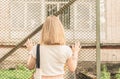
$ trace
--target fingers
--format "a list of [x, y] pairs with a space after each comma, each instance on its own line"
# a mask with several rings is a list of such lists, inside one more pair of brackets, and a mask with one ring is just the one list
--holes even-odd
[[72, 51], [75, 52], [79, 52], [79, 51], [81, 47], [80, 42], [78, 41], [76, 41], [75, 44], [72, 45], [71, 48], [72, 46]]
[[29, 38], [25, 44], [27, 47], [31, 44], [31, 42]]
[[73, 43], [71, 47], [73, 48], [80, 47], [80, 42], [78, 41], [77, 43], [76, 41], [74, 45]]
[[28, 51], [30, 51], [35, 43], [33, 44], [32, 40], [28, 39], [26, 43], [25, 42], [25, 46], [26, 46]]
[[30, 44], [32, 44], [32, 40], [28, 39], [27, 43]]
[[28, 39], [26, 43], [27, 44], [33, 44], [32, 40]]
[[78, 41], [76, 42], [75, 43], [75, 47], [79, 47], [80, 46], [80, 42]]

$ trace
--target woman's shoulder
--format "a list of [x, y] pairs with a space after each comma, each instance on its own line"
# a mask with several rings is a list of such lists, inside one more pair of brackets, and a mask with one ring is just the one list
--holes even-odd
[[[41, 48], [61, 48], [67, 50], [71, 50], [70, 46], [66, 45], [40, 45]], [[35, 49], [37, 45], [35, 45], [34, 47]]]
[[66, 45], [63, 45], [62, 47], [67, 50], [71, 50], [70, 46]]

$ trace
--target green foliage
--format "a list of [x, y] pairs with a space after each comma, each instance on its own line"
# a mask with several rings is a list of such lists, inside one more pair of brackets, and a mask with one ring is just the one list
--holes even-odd
[[18, 65], [17, 68], [17, 70], [29, 71], [29, 69], [23, 65]]
[[18, 69], [12, 70], [0, 70], [0, 79], [26, 79], [30, 78], [34, 71], [35, 70], [30, 70], [28, 69], [24, 66], [21, 65], [16, 68]]
[[107, 70], [107, 69], [106, 65], [104, 65], [102, 66], [101, 79], [110, 79], [110, 74]]
[[118, 74], [115, 75], [115, 77], [116, 79], [120, 79], [120, 67], [118, 73]]

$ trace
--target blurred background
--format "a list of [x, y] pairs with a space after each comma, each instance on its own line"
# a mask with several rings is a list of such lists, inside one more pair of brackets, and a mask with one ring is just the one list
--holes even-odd
[[[58, 16], [64, 26], [67, 43], [67, 45], [70, 45], [79, 40], [81, 42], [82, 48], [80, 52], [79, 53], [78, 65], [75, 73], [70, 73], [66, 66], [65, 68], [66, 72], [65, 77], [65, 79], [96, 79], [97, 73], [97, 62], [101, 67], [101, 72], [100, 70], [101, 75], [101, 79], [120, 79], [119, 69], [120, 65], [120, 54], [119, 56], [120, 50], [120, 8], [119, 10], [120, 4], [120, 0], [99, 0], [70, 0], [72, 1], [66, 0], [0, 0], [0, 70], [1, 76], [0, 74], [0, 79], [29, 79], [24, 77], [23, 77], [25, 72], [29, 75], [31, 71], [29, 71], [25, 68], [28, 56], [28, 52], [24, 44], [26, 40], [27, 37], [31, 37], [29, 38], [37, 44], [38, 42], [39, 44], [40, 35], [40, 28], [41, 26], [44, 22], [47, 16], [52, 15], [53, 15], [59, 10], [63, 13], [58, 13]], [[96, 48], [97, 44], [95, 43], [99, 41], [100, 47], [101, 48], [97, 49]], [[99, 56], [97, 54], [96, 50], [101, 51]], [[60, 9], [67, 4], [67, 8], [63, 8], [61, 11]], [[17, 72], [18, 73], [18, 72], [23, 76], [18, 76]], [[96, 19], [100, 17], [100, 22]], [[96, 23], [100, 23], [100, 26], [96, 24]], [[39, 28], [39, 30], [35, 32], [35, 30]], [[95, 39], [100, 38], [100, 41]], [[26, 72], [18, 71], [19, 70], [22, 70]], [[100, 59], [97, 59], [97, 57], [100, 57]], [[14, 75], [9, 75], [11, 73]], [[100, 10], [100, 12], [96, 12]], [[99, 33], [99, 29], [100, 27], [100, 31]], [[99, 5], [96, 4], [98, 3]]]

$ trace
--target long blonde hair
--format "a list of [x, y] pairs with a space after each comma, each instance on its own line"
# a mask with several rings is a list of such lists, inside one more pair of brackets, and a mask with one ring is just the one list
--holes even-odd
[[65, 40], [65, 35], [63, 26], [61, 22], [58, 17], [51, 15], [52, 16], [48, 16], [44, 24], [43, 25], [42, 29], [41, 36], [40, 44], [51, 45], [64, 45], [66, 41]]

